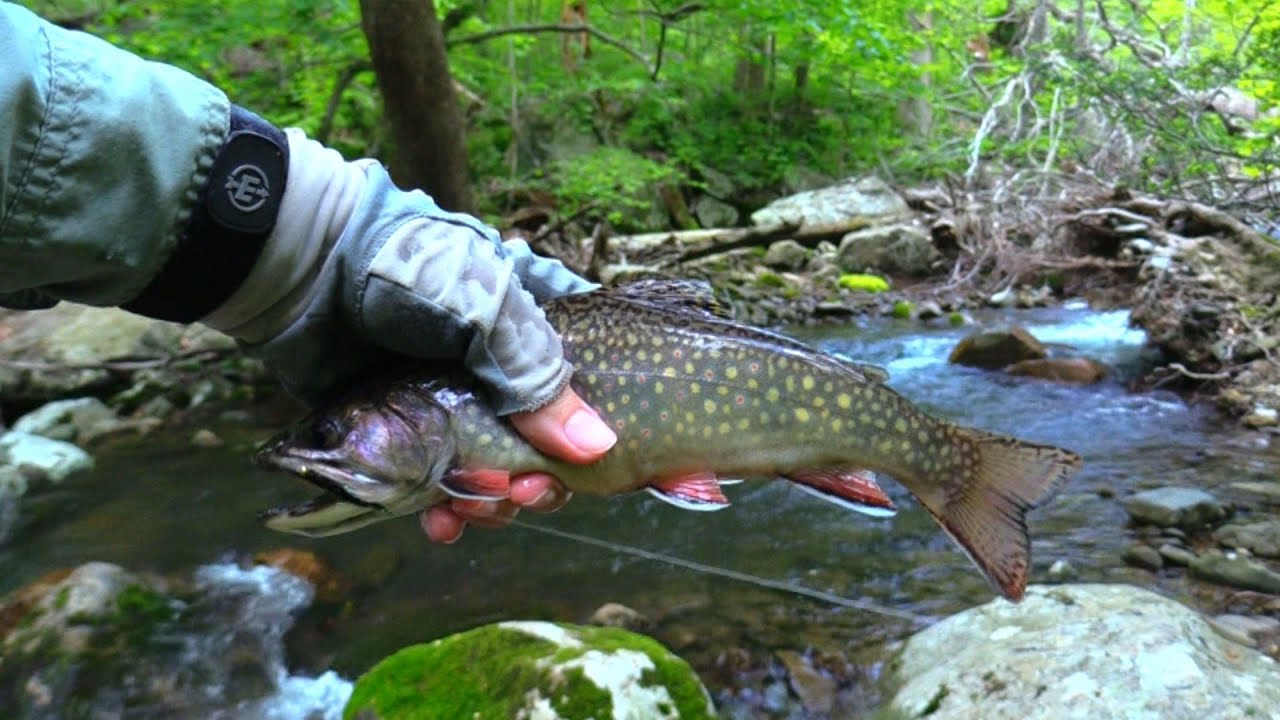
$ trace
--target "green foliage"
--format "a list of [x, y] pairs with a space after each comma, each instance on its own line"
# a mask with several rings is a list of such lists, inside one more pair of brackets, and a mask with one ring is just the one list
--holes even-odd
[[569, 215], [591, 208], [593, 214], [608, 220], [614, 227], [624, 231], [644, 229], [643, 219], [654, 204], [653, 188], [658, 185], [680, 181], [679, 171], [619, 147], [600, 147], [592, 152], [556, 161], [551, 168], [551, 189], [560, 201], [561, 209]]
[[[977, 4], [954, 0], [814, 3], [797, 0], [655, 0], [637, 5], [589, 2], [589, 22], [612, 41], [592, 36], [589, 56], [575, 35], [523, 32], [473, 41], [479, 35], [511, 26], [559, 24], [561, 3], [438, 1], [437, 11], [452, 18], [447, 37], [451, 69], [464, 92], [473, 175], [485, 187], [519, 191], [482, 194], [493, 213], [527, 201], [528, 188], [550, 190], [566, 214], [597, 206], [587, 214], [633, 230], [664, 219], [654, 185], [678, 186], [688, 200], [705, 193], [749, 212], [777, 195], [828, 179], [875, 172], [902, 182], [964, 175], [971, 184], [995, 174], [1085, 171], [1141, 188], [1218, 199], [1274, 196], [1249, 190], [1274, 174], [1280, 154], [1280, 83], [1280, 3], [1228, 0], [1060, 3], [1032, 29], [1033, 3], [995, 0]], [[127, 49], [181, 66], [224, 88], [233, 99], [282, 125], [299, 125], [351, 156], [387, 153], [378, 97], [354, 0], [165, 0], [42, 0], [34, 8], [54, 19], [70, 18]], [[1210, 110], [1210, 98], [1221, 92], [1238, 94], [1257, 108], [1250, 120]]]

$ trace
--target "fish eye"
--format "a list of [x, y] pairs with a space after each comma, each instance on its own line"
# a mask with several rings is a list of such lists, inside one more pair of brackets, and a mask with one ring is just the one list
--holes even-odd
[[340, 446], [345, 436], [343, 425], [333, 418], [324, 418], [313, 425], [313, 439], [319, 447], [330, 448]]

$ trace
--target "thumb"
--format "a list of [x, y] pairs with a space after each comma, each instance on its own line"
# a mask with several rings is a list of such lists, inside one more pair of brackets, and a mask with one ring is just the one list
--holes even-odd
[[617, 436], [608, 426], [570, 387], [566, 387], [556, 398], [546, 405], [534, 411], [511, 414], [510, 418], [516, 430], [537, 449], [548, 455], [577, 464], [586, 464], [597, 460], [617, 442]]

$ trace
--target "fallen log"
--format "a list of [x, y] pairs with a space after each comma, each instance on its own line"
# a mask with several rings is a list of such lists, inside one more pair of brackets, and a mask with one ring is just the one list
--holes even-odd
[[739, 249], [766, 245], [781, 239], [791, 239], [807, 246], [814, 246], [824, 240], [837, 241], [848, 233], [866, 228], [883, 221], [891, 221], [898, 218], [880, 218], [858, 217], [837, 223], [815, 224], [781, 223], [747, 228], [717, 228], [642, 234], [611, 237], [609, 243], [611, 252], [625, 256], [662, 257], [661, 265], [669, 266]]

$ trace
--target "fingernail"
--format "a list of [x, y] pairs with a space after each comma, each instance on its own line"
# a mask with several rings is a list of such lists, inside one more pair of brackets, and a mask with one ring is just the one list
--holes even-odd
[[566, 436], [572, 444], [582, 451], [593, 454], [603, 453], [611, 448], [617, 441], [617, 436], [600, 418], [590, 411], [584, 408], [574, 412], [565, 423], [564, 428]]

